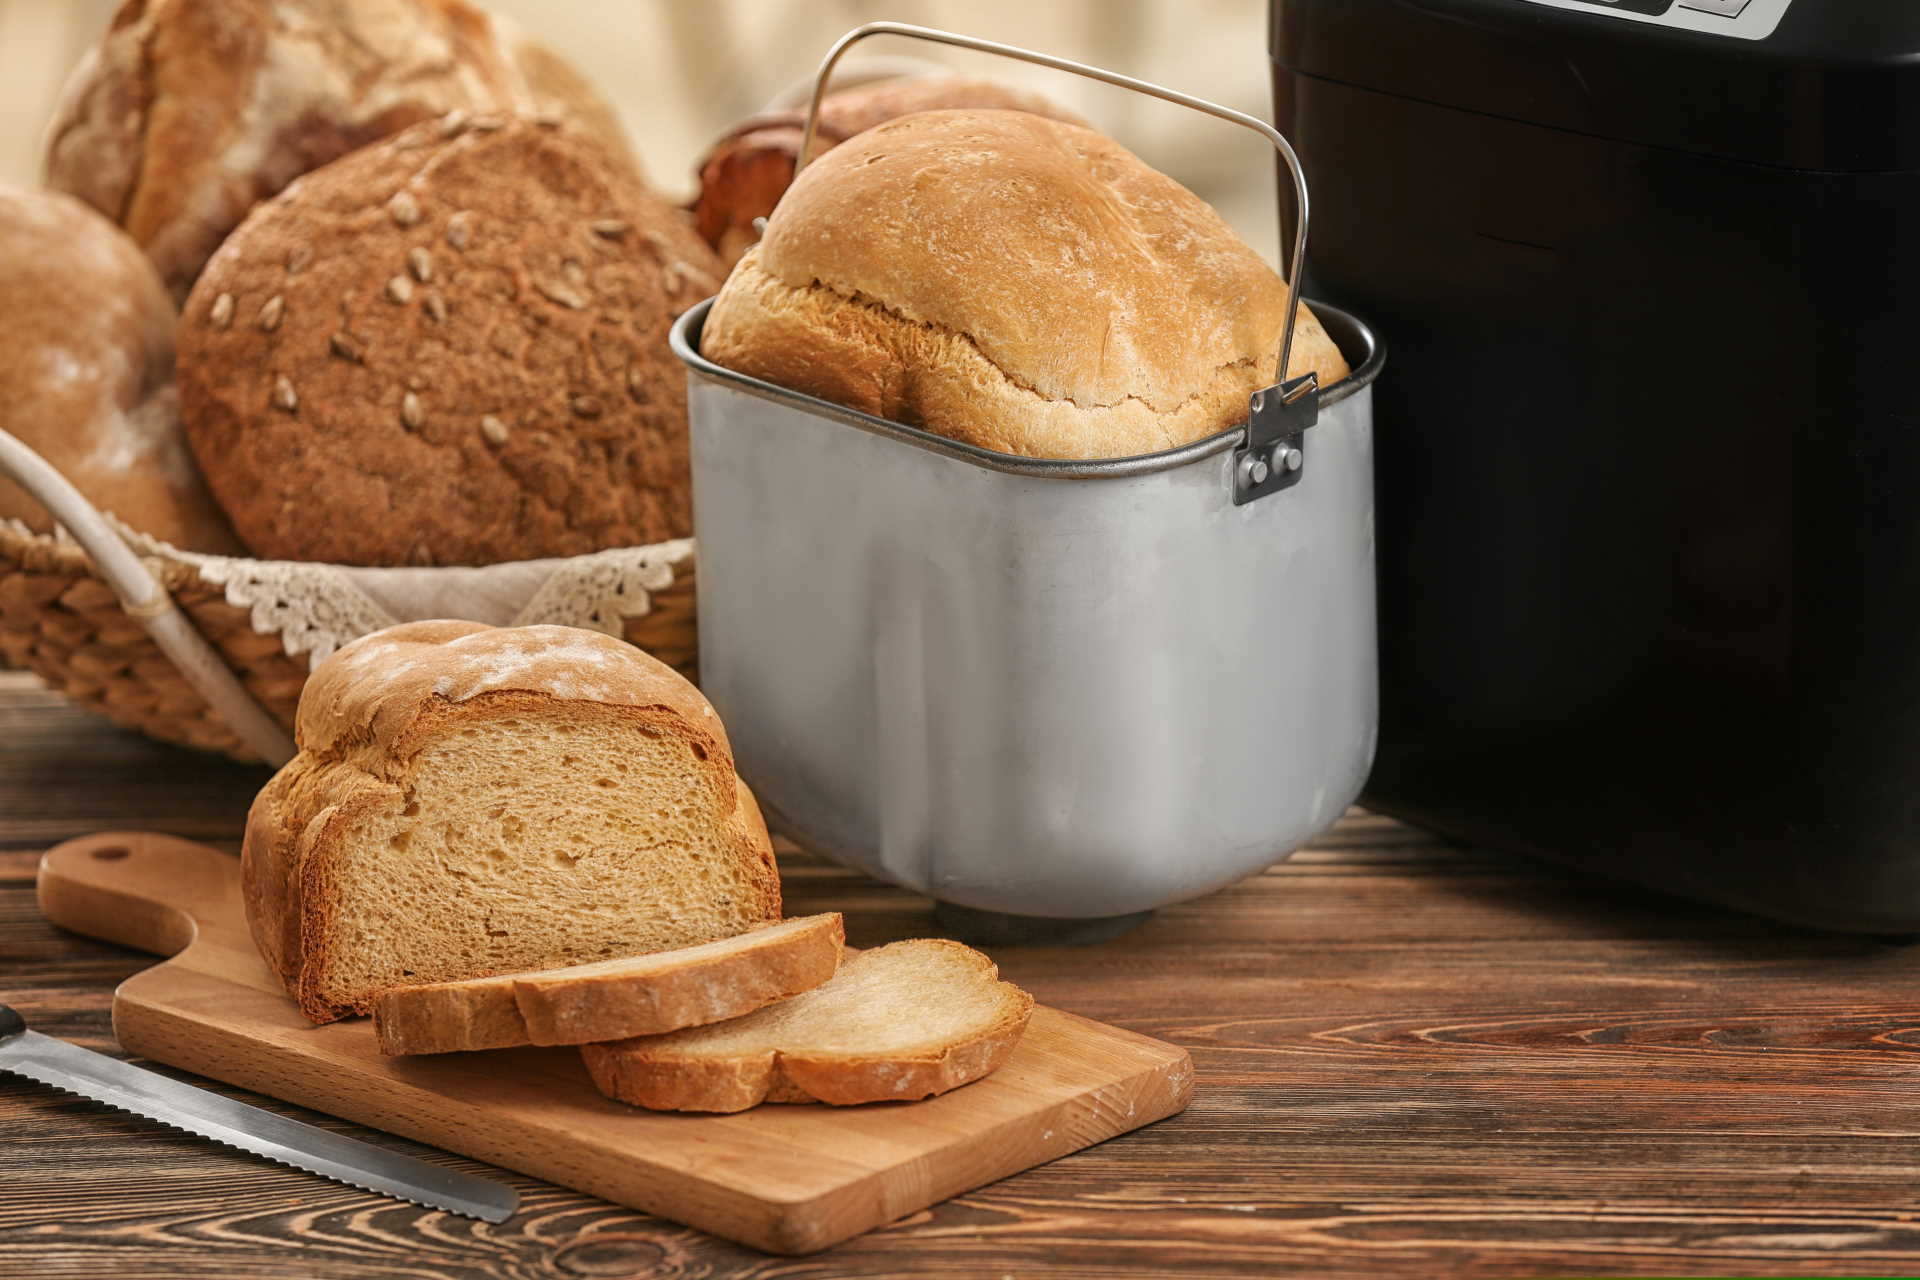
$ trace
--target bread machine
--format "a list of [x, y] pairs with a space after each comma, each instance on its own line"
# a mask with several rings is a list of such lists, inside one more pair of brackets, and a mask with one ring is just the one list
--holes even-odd
[[1378, 478], [1381, 746], [1364, 802], [1439, 830], [1802, 923], [1868, 931], [1920, 930], [1920, 506], [1920, 397], [1907, 352], [1920, 330], [1920, 4], [1865, 0], [1274, 0], [1272, 45], [1277, 122], [1297, 144], [1315, 193], [1315, 292], [1369, 315], [1395, 350], [1395, 374], [1380, 385]]
[[[1253, 395], [1249, 423], [1162, 454], [1090, 461], [1039, 460], [991, 452], [745, 377], [699, 355], [705, 303], [675, 325], [673, 347], [688, 367], [699, 579], [701, 685], [726, 722], [739, 766], [775, 825], [806, 845], [939, 900], [951, 930], [988, 935], [1087, 939], [1112, 933], [1155, 907], [1205, 893], [1263, 868], [1334, 821], [1358, 791], [1371, 759], [1375, 726], [1370, 395], [1384, 357], [1364, 323], [1333, 308], [1318, 311], [1354, 372], [1322, 392], [1309, 374]], [[1263, 121], [1079, 64], [919, 28], [876, 22], [851, 33], [827, 56], [814, 91], [814, 112], [840, 53], [869, 34], [910, 35], [1016, 57], [1140, 90], [1254, 128], [1292, 162], [1286, 142]], [[1305, 223], [1292, 235], [1291, 288], [1296, 299]]]

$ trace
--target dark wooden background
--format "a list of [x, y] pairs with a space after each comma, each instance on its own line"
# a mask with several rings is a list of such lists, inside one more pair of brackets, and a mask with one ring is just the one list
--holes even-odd
[[[1164, 911], [1127, 938], [1084, 950], [997, 949], [1004, 971], [1048, 1002], [1189, 1046], [1197, 1064], [1196, 1101], [1182, 1116], [981, 1190], [812, 1258], [774, 1258], [516, 1175], [524, 1212], [501, 1227], [425, 1211], [292, 1171], [0, 1074], [0, 1276], [43, 1277], [829, 1277], [857, 1276], [1108, 1277], [1127, 1269], [1154, 1276], [1920, 1275], [1920, 952], [1881, 940], [1810, 934], [1448, 845], [1388, 820], [1357, 812], [1289, 863], [1209, 899]], [[110, 991], [149, 958], [58, 932], [38, 918], [31, 887], [39, 848], [105, 826], [156, 829], [233, 847], [261, 772], [150, 744], [60, 705], [23, 675], [0, 673], [0, 993], [40, 1030], [111, 1051]], [[856, 946], [933, 930], [926, 902], [796, 854], [784, 861], [791, 911], [845, 910]], [[482, 1166], [318, 1118], [395, 1147], [476, 1170]]]

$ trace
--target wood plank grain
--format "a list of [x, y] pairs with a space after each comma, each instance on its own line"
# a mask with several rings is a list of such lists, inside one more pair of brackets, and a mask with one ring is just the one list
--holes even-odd
[[[1194, 1056], [1198, 1090], [1188, 1111], [1161, 1124], [959, 1198], [809, 1259], [771, 1258], [662, 1221], [515, 1176], [528, 1206], [513, 1222], [493, 1228], [368, 1196], [0, 1078], [0, 1274], [54, 1277], [252, 1277], [290, 1272], [319, 1277], [850, 1276], [1108, 1277], [1126, 1270], [1157, 1276], [1433, 1277], [1920, 1274], [1920, 1091], [1920, 960], [1908, 945], [1798, 931], [1444, 843], [1375, 815], [1355, 814], [1287, 864], [1096, 948], [995, 950], [1005, 972], [1050, 1003], [1185, 1045]], [[0, 992], [53, 1033], [107, 1048], [109, 991], [150, 959], [59, 933], [32, 906], [32, 847], [107, 826], [140, 826], [233, 844], [253, 784], [249, 771], [141, 741], [60, 706], [23, 677], [0, 674], [0, 850], [0, 904]], [[781, 855], [791, 911], [845, 909], [856, 946], [932, 931], [927, 902], [789, 851]], [[268, 1102], [277, 1109], [421, 1155], [414, 1145]]]
[[364, 1018], [315, 1027], [299, 1014], [254, 948], [243, 914], [238, 860], [204, 845], [152, 833], [106, 832], [61, 843], [41, 859], [36, 891], [45, 918], [70, 930], [170, 958], [123, 982], [115, 995], [113, 1024], [123, 1050], [531, 1174], [775, 1252], [810, 1253], [952, 1196], [1164, 1118], [1187, 1105], [1192, 1065], [1184, 1049], [1040, 1005], [1005, 1063], [984, 1080], [917, 1104], [879, 1107], [769, 1106], [730, 1115], [653, 1114], [610, 1101], [595, 1090], [576, 1051], [560, 1047], [386, 1059]]

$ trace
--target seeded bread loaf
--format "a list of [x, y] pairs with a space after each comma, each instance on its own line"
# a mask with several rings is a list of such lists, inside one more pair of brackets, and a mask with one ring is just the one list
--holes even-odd
[[680, 213], [640, 190], [590, 142], [526, 122], [479, 118], [430, 122], [308, 174], [256, 209], [207, 265], [186, 306], [180, 332], [179, 378], [188, 434], [210, 484], [248, 547], [263, 557], [365, 564], [476, 564], [582, 553], [681, 537], [691, 532], [684, 377], [666, 342], [674, 315], [713, 290], [720, 268]]
[[309, 1019], [319, 1023], [370, 1010], [380, 992], [399, 985], [433, 983], [606, 960], [727, 938], [780, 917], [780, 889], [767, 832], [748, 789], [735, 778], [725, 731], [700, 693], [665, 665], [611, 636], [565, 627], [494, 628], [447, 620], [405, 624], [356, 640], [316, 666], [302, 694], [296, 720], [297, 756], [270, 781], [250, 810], [241, 859], [244, 905], [255, 942]]
[[[240, 549], [226, 520], [208, 494], [181, 432], [173, 383], [174, 309], [152, 267], [131, 240], [94, 211], [67, 196], [0, 185], [0, 411], [0, 425], [35, 450], [95, 504], [138, 529], [190, 550], [231, 553]], [[37, 532], [52, 532], [55, 523], [40, 503], [10, 481], [0, 477], [0, 519], [18, 519]]]
[[[1203, 201], [1098, 133], [1026, 112], [952, 109], [904, 116], [867, 130], [810, 163], [786, 194], [760, 242], [733, 270], [705, 322], [703, 355], [742, 373], [992, 450], [1033, 457], [1096, 458], [1147, 454], [1202, 439], [1245, 419], [1251, 393], [1274, 383], [1287, 286]], [[1324, 387], [1347, 375], [1347, 364], [1309, 309], [1301, 305], [1288, 373], [1316, 370]]]
[[45, 143], [45, 182], [80, 198], [121, 225], [152, 257], [176, 299], [183, 299], [204, 262], [253, 205], [302, 173], [417, 122], [457, 110], [553, 116], [595, 137], [631, 168], [632, 158], [614, 112], [562, 61], [506, 20], [460, 0], [125, 0], [102, 39], [73, 73]]
[[924, 1098], [979, 1079], [1004, 1064], [1025, 1028], [1034, 1003], [1030, 994], [997, 978], [997, 967], [983, 955], [951, 940], [923, 939], [894, 943], [848, 957], [831, 982], [737, 1019], [662, 1035], [582, 1046], [582, 1058], [601, 1093], [648, 1109], [730, 1112], [769, 1102], [822, 1102], [837, 1105]]
[[841, 915], [826, 913], [768, 925], [713, 942], [640, 956], [555, 969], [390, 989], [376, 998], [374, 1019], [382, 1053], [397, 1055], [466, 1051], [529, 1045], [570, 1045], [658, 1034], [733, 1018], [823, 984], [833, 976], [840, 959], [844, 935]]
[[[696, 228], [730, 268], [759, 237], [753, 221], [770, 214], [791, 181], [805, 128], [805, 106], [797, 110], [766, 112], [743, 120], [721, 137], [699, 164], [700, 190], [693, 206]], [[879, 123], [918, 111], [970, 107], [987, 107], [1027, 111], [1084, 126], [1083, 119], [1042, 95], [984, 78], [940, 74], [885, 79], [832, 92], [823, 100], [816, 125], [815, 155]]]

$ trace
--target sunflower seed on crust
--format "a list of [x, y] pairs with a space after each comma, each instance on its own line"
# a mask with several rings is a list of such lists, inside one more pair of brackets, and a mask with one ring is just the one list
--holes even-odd
[[458, 250], [465, 250], [470, 242], [472, 215], [470, 211], [461, 210], [455, 213], [449, 218], [445, 231], [445, 238], [450, 246]]
[[569, 398], [569, 405], [575, 415], [584, 418], [592, 419], [600, 417], [603, 411], [602, 403], [598, 398], [588, 395], [574, 395]]
[[509, 437], [509, 428], [499, 417], [492, 415], [483, 415], [480, 424], [480, 429], [483, 436], [487, 441], [496, 446], [504, 445]]
[[290, 380], [282, 374], [276, 378], [271, 394], [270, 400], [274, 407], [290, 413], [296, 412], [298, 407], [298, 396]]
[[230, 326], [234, 311], [234, 300], [232, 294], [223, 292], [216, 297], [207, 314], [208, 323], [218, 329], [225, 330]]
[[418, 281], [425, 283], [431, 281], [433, 270], [432, 256], [429, 251], [423, 247], [415, 246], [408, 251], [407, 260], [409, 270]]
[[313, 257], [313, 251], [310, 245], [298, 245], [289, 252], [285, 265], [287, 275], [295, 275], [303, 270], [310, 264]]
[[605, 238], [616, 239], [625, 236], [631, 229], [631, 224], [624, 220], [610, 218], [597, 220], [590, 224], [592, 232]]
[[438, 323], [444, 323], [448, 317], [448, 306], [443, 297], [437, 292], [430, 292], [424, 297], [423, 308], [431, 319]]
[[365, 353], [364, 345], [351, 334], [341, 331], [330, 336], [329, 345], [333, 354], [356, 363], [364, 363]]
[[417, 429], [422, 425], [424, 418], [423, 410], [419, 397], [411, 390], [403, 395], [400, 414], [403, 425], [410, 429]]
[[534, 283], [537, 290], [551, 301], [575, 310], [585, 309], [588, 300], [577, 291], [565, 284], [536, 278]]
[[421, 212], [417, 199], [408, 191], [400, 190], [388, 202], [388, 212], [393, 221], [401, 227], [409, 227], [414, 225], [420, 220]]
[[388, 280], [385, 289], [385, 295], [392, 303], [405, 304], [410, 300], [413, 292], [412, 282], [404, 275], [395, 275]]
[[262, 306], [257, 317], [258, 328], [266, 332], [273, 332], [278, 328], [283, 317], [285, 305], [283, 296], [276, 294], [269, 298]]

